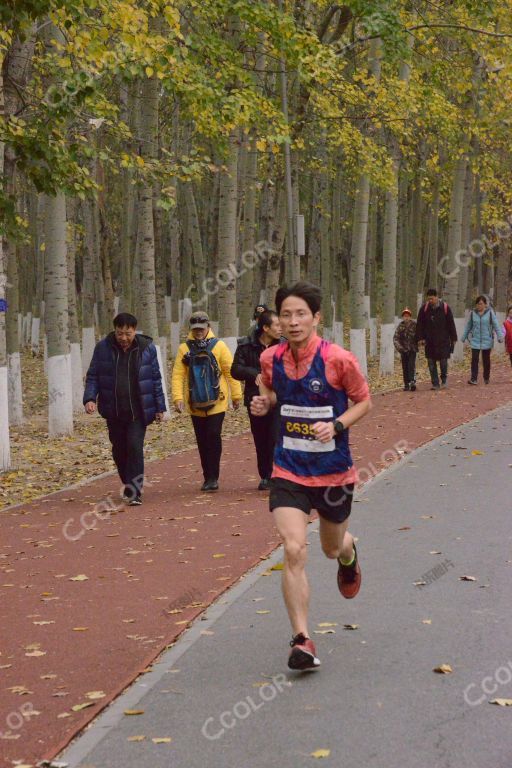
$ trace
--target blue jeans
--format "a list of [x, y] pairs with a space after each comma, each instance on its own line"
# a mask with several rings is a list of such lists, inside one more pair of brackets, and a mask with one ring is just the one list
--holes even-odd
[[[433, 386], [439, 386], [439, 377], [437, 367], [437, 361], [431, 358], [427, 358], [428, 366]], [[446, 383], [448, 367], [448, 359], [444, 358], [439, 361], [440, 367], [440, 374], [442, 383]]]

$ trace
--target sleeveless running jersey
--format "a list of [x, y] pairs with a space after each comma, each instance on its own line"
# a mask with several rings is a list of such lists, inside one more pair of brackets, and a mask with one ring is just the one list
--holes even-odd
[[312, 425], [319, 421], [331, 422], [345, 412], [348, 406], [348, 399], [346, 391], [333, 388], [327, 380], [324, 362], [330, 343], [325, 340], [320, 340], [309, 370], [305, 376], [297, 380], [289, 379], [284, 370], [283, 355], [286, 345], [276, 351], [273, 358], [272, 387], [276, 394], [280, 417], [280, 432], [274, 455], [275, 464], [299, 476], [310, 477], [346, 472], [353, 465], [348, 442], [348, 430], [325, 444], [316, 440], [312, 432]]

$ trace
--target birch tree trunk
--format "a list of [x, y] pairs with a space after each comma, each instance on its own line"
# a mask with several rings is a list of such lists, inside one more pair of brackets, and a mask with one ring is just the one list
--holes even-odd
[[395, 156], [393, 162], [394, 184], [392, 188], [385, 193], [384, 228], [383, 239], [383, 301], [380, 348], [380, 358], [379, 367], [381, 375], [391, 375], [394, 371], [394, 351], [393, 338], [395, 327], [394, 319], [395, 315], [397, 274], [397, 244], [398, 222], [398, 193], [400, 164], [395, 146], [394, 151]]
[[72, 386], [72, 402], [73, 412], [83, 412], [83, 383], [81, 349], [76, 296], [76, 282], [75, 278], [76, 264], [76, 230], [74, 222], [76, 222], [78, 208], [76, 200], [68, 199], [67, 206], [68, 227], [67, 238], [68, 298], [68, 329], [70, 345], [71, 374]]
[[225, 165], [225, 169], [220, 172], [218, 248], [218, 267], [216, 275], [218, 282], [219, 335], [233, 345], [238, 334], [236, 291], [236, 272], [234, 268], [236, 264], [237, 234], [237, 180], [238, 158], [238, 131], [232, 131], [229, 137], [228, 155]]
[[[464, 315], [461, 317], [456, 314], [461, 301], [459, 293], [460, 289], [460, 272], [461, 268], [459, 263], [462, 243], [463, 215], [466, 180], [466, 176], [468, 167], [467, 156], [463, 153], [458, 159], [454, 170], [448, 230], [447, 251], [443, 259], [444, 265], [443, 270], [445, 278], [443, 297], [452, 308], [458, 337], [460, 339], [464, 326]], [[460, 362], [463, 358], [463, 345], [459, 340], [454, 348], [453, 359]]]
[[[5, 302], [6, 298], [5, 290], [7, 281], [7, 274], [4, 251], [4, 239], [0, 236], [0, 472], [9, 469], [11, 463], [10, 450], [8, 399], [8, 375], [6, 345], [6, 328], [5, 324], [6, 312]], [[0, 66], [0, 121], [4, 120], [4, 95], [2, 66]], [[0, 177], [3, 177], [4, 171], [5, 144], [0, 141]], [[0, 53], [0, 65], [2, 63]]]
[[82, 371], [85, 376], [91, 361], [95, 344], [95, 329], [94, 314], [95, 294], [94, 283], [95, 279], [94, 260], [94, 248], [92, 202], [87, 198], [82, 204], [85, 233], [83, 256], [82, 305]]
[[364, 175], [359, 178], [355, 199], [352, 236], [350, 284], [350, 310], [351, 314], [350, 349], [358, 358], [363, 374], [367, 376], [367, 363], [365, 325], [365, 272], [366, 250], [368, 227], [368, 217], [370, 190], [370, 184], [368, 176]]
[[19, 287], [16, 249], [13, 244], [9, 243], [5, 255], [7, 262], [7, 275], [8, 281], [6, 294], [8, 306], [8, 311], [6, 315], [6, 329], [8, 376], [9, 420], [10, 425], [18, 425], [22, 423], [23, 419], [22, 390], [21, 365], [18, 328], [19, 300]]
[[241, 274], [239, 280], [239, 333], [244, 334], [249, 327], [252, 317], [253, 284], [256, 278], [258, 270], [258, 265], [252, 265], [255, 245], [256, 215], [256, 191], [258, 179], [258, 152], [254, 135], [251, 139], [247, 157], [245, 185], [245, 197], [243, 213], [242, 255], [240, 269]]
[[70, 348], [68, 337], [68, 272], [66, 238], [66, 201], [63, 193], [59, 193], [55, 196], [45, 196], [45, 236], [46, 252], [45, 275], [45, 322], [48, 350], [49, 437], [73, 433], [73, 425]]

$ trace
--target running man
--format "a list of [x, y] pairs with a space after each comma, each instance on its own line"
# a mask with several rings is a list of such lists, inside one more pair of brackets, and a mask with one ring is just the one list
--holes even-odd
[[[284, 544], [283, 594], [293, 632], [288, 667], [297, 670], [313, 669], [321, 665], [308, 630], [309, 587], [305, 570], [308, 515], [315, 508], [320, 516], [320, 538], [324, 555], [338, 562], [337, 586], [345, 598], [354, 598], [360, 589], [361, 573], [353, 537], [347, 530], [357, 473], [349, 451], [348, 429], [370, 410], [371, 404], [368, 385], [353, 354], [319, 337], [316, 332], [319, 321], [322, 295], [319, 288], [306, 282], [299, 282], [290, 287], [281, 287], [276, 293], [276, 306], [283, 334], [287, 341], [263, 351], [260, 359], [262, 369], [260, 394], [253, 397], [251, 407], [252, 414], [263, 416], [274, 406], [280, 408], [280, 433], [275, 452], [269, 505]], [[355, 404], [348, 407], [348, 398]]]

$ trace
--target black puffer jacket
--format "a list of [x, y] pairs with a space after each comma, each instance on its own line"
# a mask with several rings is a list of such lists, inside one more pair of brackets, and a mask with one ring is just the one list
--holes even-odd
[[[260, 356], [266, 347], [260, 343], [258, 330], [254, 329], [249, 336], [242, 337], [238, 340], [238, 344], [231, 369], [231, 374], [234, 379], [245, 382], [244, 395], [244, 404], [249, 407], [252, 397], [259, 394], [259, 389], [255, 382], [256, 377], [261, 371], [260, 360]], [[275, 344], [279, 343], [279, 339], [272, 342], [271, 346]]]
[[[98, 412], [106, 419], [114, 418], [118, 415], [116, 409], [116, 363], [120, 353], [115, 342], [115, 333], [111, 332], [97, 344], [87, 373], [83, 401], [84, 405], [90, 401], [95, 403], [98, 399]], [[155, 418], [156, 413], [166, 411], [165, 401], [156, 349], [151, 337], [137, 333], [137, 346], [138, 390], [136, 394], [141, 409], [144, 424], [149, 425]]]

